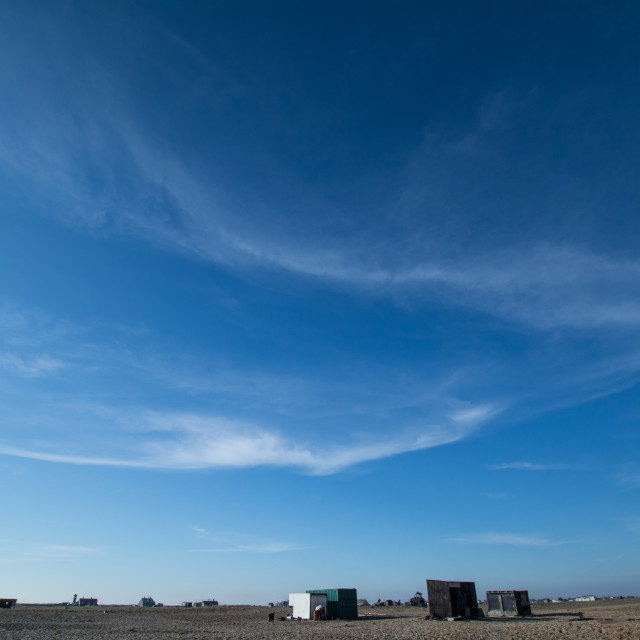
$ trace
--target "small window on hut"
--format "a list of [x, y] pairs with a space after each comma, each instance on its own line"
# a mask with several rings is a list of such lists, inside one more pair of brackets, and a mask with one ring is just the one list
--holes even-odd
[[516, 602], [514, 594], [502, 594], [503, 608], [504, 611], [512, 612], [516, 612]]
[[491, 610], [501, 610], [501, 602], [499, 594], [494, 594], [491, 593], [487, 594], [488, 602], [488, 608]]

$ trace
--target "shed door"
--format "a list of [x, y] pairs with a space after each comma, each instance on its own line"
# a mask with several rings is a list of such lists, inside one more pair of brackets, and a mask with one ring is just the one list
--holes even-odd
[[462, 596], [462, 591], [460, 587], [450, 587], [450, 593], [451, 611], [453, 616], [464, 615], [464, 610], [463, 608], [464, 600]]

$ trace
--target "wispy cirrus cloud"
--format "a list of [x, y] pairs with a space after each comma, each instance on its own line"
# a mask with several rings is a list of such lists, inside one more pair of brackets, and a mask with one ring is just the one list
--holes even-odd
[[[159, 348], [152, 333], [135, 331], [132, 339], [129, 327], [84, 326], [54, 317], [36, 308], [28, 308], [6, 300], [0, 302], [0, 368], [14, 376], [35, 379], [55, 375], [71, 380], [81, 372], [83, 381], [100, 381], [100, 397], [104, 397], [105, 378], [116, 372], [118, 380], [128, 380], [127, 386], [140, 381], [175, 393], [176, 397], [201, 398], [222, 397], [226, 405], [251, 406], [263, 415], [267, 411], [291, 418], [328, 417], [351, 415], [381, 416], [400, 408], [414, 407], [424, 413], [428, 410], [429, 420], [456, 423], [471, 423], [491, 419], [504, 410], [506, 401], [470, 402], [457, 398], [457, 390], [451, 379], [470, 375], [463, 364], [457, 364], [455, 374], [448, 371], [425, 382], [424, 374], [398, 369], [390, 376], [388, 368], [370, 365], [354, 374], [352, 363], [335, 369], [332, 379], [319, 378], [311, 366], [302, 376], [273, 371], [263, 364], [247, 370], [226, 359], [204, 358], [199, 354], [179, 351], [166, 346]], [[112, 409], [104, 402], [94, 407], [97, 413], [109, 413], [114, 421], [118, 421]], [[112, 376], [107, 385], [114, 395], [120, 386]], [[74, 406], [91, 404], [91, 400], [79, 401], [75, 393], [70, 401]], [[61, 402], [65, 391], [60, 391], [58, 398]]]
[[[24, 406], [13, 418], [43, 428], [35, 447], [28, 440], [0, 443], [0, 453], [55, 463], [100, 466], [180, 469], [231, 468], [262, 466], [287, 467], [318, 475], [332, 474], [357, 464], [457, 442], [504, 412], [504, 405], [493, 402], [469, 402], [457, 398], [450, 384], [438, 379], [431, 390], [402, 370], [388, 381], [388, 369], [382, 379], [369, 369], [354, 378], [351, 366], [346, 380], [337, 375], [331, 380], [274, 375], [266, 371], [239, 372], [208, 361], [206, 367], [196, 359], [169, 353], [147, 356], [139, 344], [134, 352], [127, 346], [126, 335], [118, 330], [116, 340], [97, 339], [91, 329], [59, 323], [45, 314], [5, 303], [0, 319], [13, 346], [15, 358], [0, 360], [9, 374], [27, 376], [6, 366], [9, 362], [40, 363], [40, 369], [30, 371], [32, 378], [58, 373], [66, 375], [69, 390], [59, 389], [54, 398], [45, 389], [40, 399], [37, 386], [29, 385], [31, 416], [25, 419]], [[224, 404], [227, 415], [211, 415], [204, 411], [187, 413], [118, 409], [118, 394], [127, 395], [142, 379], [145, 388], [170, 389], [176, 402]], [[335, 444], [318, 449], [304, 434], [306, 424], [325, 429], [325, 421], [351, 423], [352, 427], [327, 440]], [[67, 432], [75, 424], [88, 439], [83, 448], [77, 438], [70, 449], [62, 451], [56, 434]], [[55, 361], [34, 354], [50, 352], [58, 354]], [[38, 399], [46, 408], [46, 418], [37, 412]], [[91, 401], [96, 385], [101, 402]], [[109, 443], [96, 446], [89, 441], [93, 438]], [[113, 403], [105, 402], [105, 387]], [[361, 426], [376, 421], [371, 429]], [[81, 371], [82, 381], [73, 379]], [[412, 417], [392, 418], [395, 414]], [[136, 402], [146, 402], [140, 395]]]
[[87, 557], [105, 555], [106, 552], [100, 548], [83, 546], [42, 543], [31, 543], [19, 540], [2, 539], [3, 551], [10, 551], [11, 555], [0, 558], [0, 562], [11, 563], [22, 561], [36, 560], [43, 561], [70, 561]]
[[190, 552], [195, 553], [254, 553], [261, 554], [282, 553], [300, 550], [306, 548], [296, 543], [278, 542], [270, 542], [268, 543], [258, 544], [236, 545], [224, 546], [213, 548], [192, 549]]
[[[279, 183], [297, 185], [286, 202], [264, 204], [264, 199], [235, 188], [207, 162], [159, 137], [128, 103], [126, 85], [98, 65], [82, 92], [73, 86], [74, 102], [21, 96], [26, 103], [48, 104], [48, 113], [33, 117], [17, 93], [7, 107], [6, 144], [0, 150], [0, 164], [29, 185], [32, 196], [48, 202], [52, 193], [66, 205], [55, 208], [66, 224], [91, 233], [132, 235], [166, 250], [217, 263], [237, 272], [272, 270], [324, 280], [338, 286], [416, 303], [436, 300], [473, 309], [542, 330], [557, 328], [591, 330], [620, 328], [634, 330], [640, 319], [640, 305], [634, 292], [640, 269], [638, 257], [621, 258], [577, 243], [559, 242], [541, 235], [489, 247], [466, 238], [466, 251], [459, 252], [460, 238], [440, 231], [436, 221], [442, 205], [407, 177], [386, 184], [384, 201], [395, 204], [409, 200], [421, 211], [434, 211], [433, 216], [404, 215], [390, 227], [389, 216], [374, 199], [335, 205], [313, 190], [289, 169], [278, 176]], [[507, 94], [499, 92], [479, 107], [478, 130], [485, 133], [496, 127], [494, 113], [509, 111]], [[446, 136], [424, 143], [431, 150], [435, 145], [445, 157], [450, 154], [451, 141]], [[436, 172], [437, 162], [419, 164], [419, 183]], [[270, 175], [278, 162], [266, 152], [263, 169]], [[299, 223], [290, 231], [289, 215], [294, 210]], [[344, 219], [361, 221], [345, 230], [341, 225]], [[370, 185], [378, 200], [380, 184]], [[64, 59], [64, 65], [74, 65], [73, 57]], [[362, 214], [373, 207], [379, 215]], [[317, 219], [325, 221], [319, 233]], [[33, 122], [43, 123], [34, 131]]]
[[[213, 547], [193, 549], [189, 552], [198, 553], [280, 553], [299, 550], [305, 547], [296, 543], [289, 542], [267, 541], [269, 542], [251, 540], [253, 541], [238, 542], [238, 534], [234, 535], [233, 539], [229, 536], [216, 535], [201, 527], [191, 527], [196, 534], [197, 538], [217, 543], [219, 543]], [[239, 536], [242, 538], [247, 538], [247, 536]]]
[[[86, 329], [66, 319], [51, 315], [37, 308], [28, 308], [6, 299], [0, 299], [0, 368], [10, 374], [18, 377], [35, 379], [64, 375], [75, 369], [97, 369], [97, 361], [103, 365], [117, 357], [117, 349], [92, 342]], [[124, 349], [119, 358], [124, 360]]]
[[495, 406], [487, 405], [482, 405], [480, 406], [468, 406], [457, 410], [449, 414], [449, 418], [455, 423], [460, 424], [474, 424], [481, 423], [496, 416], [501, 410]]
[[569, 465], [564, 464], [546, 463], [541, 463], [525, 461], [516, 461], [514, 462], [500, 463], [488, 465], [488, 468], [492, 470], [513, 470], [536, 471], [548, 471], [565, 470], [573, 468]]
[[35, 378], [48, 376], [66, 367], [67, 363], [55, 358], [45, 355], [24, 356], [14, 353], [5, 353], [0, 355], [0, 366], [8, 371], [24, 377]]
[[480, 426], [487, 418], [500, 410], [487, 408], [477, 412], [475, 421], [428, 426], [420, 430], [411, 429], [403, 434], [381, 438], [377, 434], [369, 442], [361, 439], [348, 444], [330, 444], [319, 448], [304, 438], [295, 439], [252, 424], [192, 414], [148, 414], [139, 425], [140, 432], [148, 432], [138, 447], [138, 456], [97, 456], [28, 449], [0, 443], [0, 454], [58, 463], [99, 466], [169, 469], [243, 468], [259, 466], [288, 467], [297, 468], [313, 475], [329, 475], [358, 464], [431, 448], [458, 441]]
[[8, 352], [14, 349], [24, 351], [39, 349], [50, 349], [53, 344], [64, 343], [70, 338], [77, 338], [78, 328], [68, 321], [52, 315], [34, 307], [26, 308], [5, 298], [0, 298], [0, 321], [1, 337], [0, 343]]
[[59, 545], [45, 544], [47, 545], [39, 545], [29, 550], [23, 552], [23, 556], [29, 558], [58, 559], [68, 559], [96, 555], [102, 555], [106, 554], [103, 550], [95, 548], [79, 546]]
[[460, 535], [447, 538], [446, 542], [458, 544], [481, 545], [525, 546], [534, 547], [546, 547], [567, 544], [563, 541], [553, 541], [547, 538], [535, 536], [511, 533], [492, 533], [481, 533]]

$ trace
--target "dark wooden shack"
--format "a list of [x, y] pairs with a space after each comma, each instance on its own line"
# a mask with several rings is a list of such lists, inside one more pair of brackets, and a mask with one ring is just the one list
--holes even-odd
[[478, 617], [478, 605], [475, 586], [475, 582], [462, 582], [431, 580], [427, 580], [427, 586], [429, 611], [432, 616], [473, 618]]
[[14, 599], [0, 598], [0, 608], [14, 608], [16, 607], [17, 599]]
[[97, 598], [80, 598], [78, 601], [79, 606], [97, 606], [98, 602]]
[[532, 615], [531, 607], [527, 590], [502, 590], [498, 591], [486, 591], [488, 607], [487, 615], [492, 616], [521, 616]]
[[138, 606], [145, 607], [154, 607], [157, 605], [152, 597], [144, 597], [139, 601]]

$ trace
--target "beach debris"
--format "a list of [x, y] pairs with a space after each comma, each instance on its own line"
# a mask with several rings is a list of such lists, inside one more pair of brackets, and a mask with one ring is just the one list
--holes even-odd
[[316, 621], [322, 620], [326, 619], [325, 607], [321, 604], [320, 604], [315, 607], [313, 614], [313, 620]]

